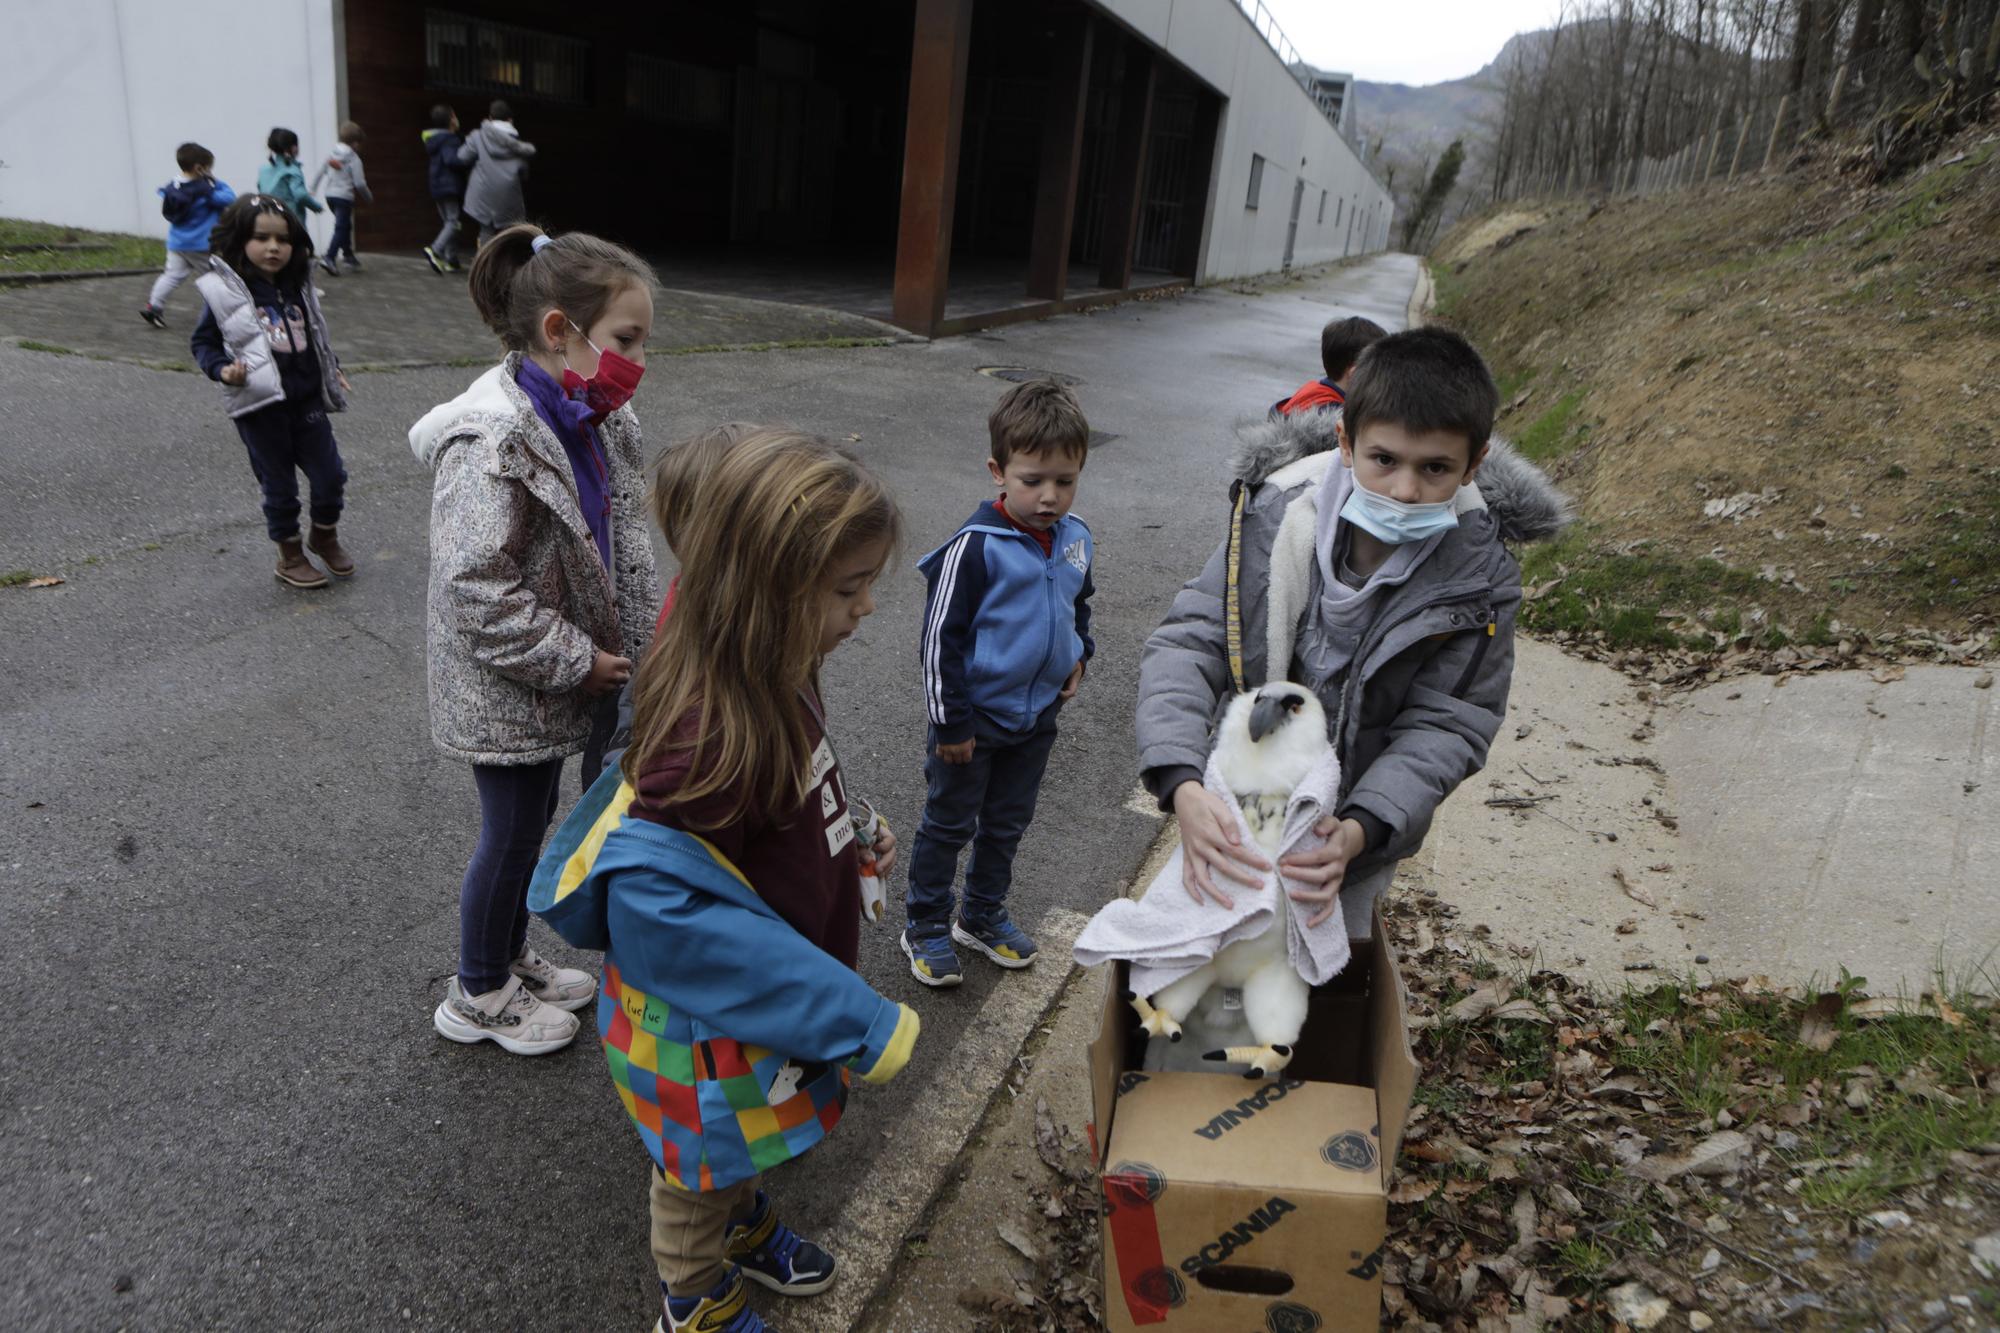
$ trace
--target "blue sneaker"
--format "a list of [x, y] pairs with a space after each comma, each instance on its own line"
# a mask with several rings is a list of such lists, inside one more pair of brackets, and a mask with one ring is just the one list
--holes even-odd
[[1001, 909], [990, 918], [972, 917], [961, 914], [954, 922], [951, 933], [952, 940], [981, 952], [997, 965], [1012, 970], [1022, 969], [1031, 965], [1038, 951], [1035, 941], [1011, 921], [1005, 910]]
[[730, 1225], [726, 1239], [726, 1257], [738, 1266], [745, 1277], [785, 1296], [809, 1296], [825, 1291], [835, 1280], [836, 1260], [777, 1220], [766, 1193], [757, 1191], [755, 1210], [748, 1219]]
[[668, 1291], [664, 1281], [661, 1285], [664, 1314], [653, 1333], [771, 1333], [770, 1329], [748, 1305], [748, 1294], [740, 1270], [732, 1267], [714, 1290], [699, 1297], [676, 1297]]
[[963, 982], [963, 969], [946, 933], [933, 929], [916, 936], [911, 928], [906, 928], [900, 939], [901, 947], [909, 958], [913, 975], [925, 985], [936, 988], [957, 986]]

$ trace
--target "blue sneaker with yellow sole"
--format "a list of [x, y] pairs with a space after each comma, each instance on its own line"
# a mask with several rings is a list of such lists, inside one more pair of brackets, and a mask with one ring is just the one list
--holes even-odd
[[925, 985], [936, 988], [957, 986], [963, 982], [963, 970], [946, 931], [933, 927], [920, 933], [913, 927], [905, 929], [900, 940], [901, 947], [909, 959], [913, 975]]
[[767, 1194], [760, 1190], [756, 1193], [756, 1207], [749, 1218], [731, 1225], [726, 1234], [726, 1259], [740, 1266], [743, 1276], [785, 1296], [810, 1296], [826, 1291], [835, 1281], [836, 1262], [830, 1255], [777, 1220]]
[[732, 1267], [715, 1289], [698, 1297], [674, 1297], [661, 1282], [663, 1317], [656, 1323], [654, 1333], [772, 1333], [768, 1325], [748, 1306], [748, 1293], [740, 1270]]
[[967, 946], [983, 954], [998, 966], [1012, 970], [1026, 968], [1032, 964], [1038, 951], [1035, 941], [1011, 921], [1003, 908], [991, 917], [961, 914], [953, 923], [951, 934], [953, 941]]

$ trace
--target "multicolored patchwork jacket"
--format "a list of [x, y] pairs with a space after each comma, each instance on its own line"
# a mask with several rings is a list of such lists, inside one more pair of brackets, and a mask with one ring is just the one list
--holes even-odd
[[831, 1130], [845, 1106], [850, 1071], [875, 1084], [889, 1081], [907, 1062], [921, 1026], [915, 1011], [878, 995], [858, 974], [804, 938], [761, 900], [735, 866], [701, 838], [625, 814], [635, 794], [616, 768], [607, 768], [560, 828], [536, 871], [529, 902], [572, 945], [606, 952], [598, 1014], [599, 1033], [617, 1094], [660, 1170], [688, 1191], [729, 1187], [808, 1150]]

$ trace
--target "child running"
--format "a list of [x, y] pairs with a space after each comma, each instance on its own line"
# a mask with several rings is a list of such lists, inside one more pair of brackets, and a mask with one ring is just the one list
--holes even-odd
[[[353, 576], [356, 566], [337, 538], [347, 475], [326, 413], [344, 410], [350, 387], [331, 348], [328, 330], [309, 277], [312, 247], [302, 222], [273, 195], [257, 194], [238, 198], [224, 210], [210, 238], [213, 254], [207, 271], [195, 280], [207, 306], [191, 337], [191, 349], [204, 374], [223, 385], [228, 409], [261, 487], [267, 535], [279, 546], [275, 577], [296, 589], [322, 588], [328, 579], [305, 555], [310, 549], [337, 578]], [[304, 471], [310, 486], [311, 534], [301, 543], [297, 471]]]
[[582, 751], [584, 786], [596, 779], [616, 693], [649, 643], [660, 593], [640, 500], [642, 433], [628, 403], [641, 378], [653, 315], [651, 269], [624, 247], [579, 232], [553, 238], [526, 224], [507, 229], [479, 254], [470, 274], [472, 298], [508, 353], [458, 398], [431, 411], [409, 432], [413, 451], [434, 473], [428, 618], [429, 682], [433, 739], [446, 754], [471, 763], [482, 811], [481, 833], [460, 890], [460, 965], [433, 1017], [438, 1033], [462, 1044], [490, 1040], [516, 1055], [542, 1054], [567, 1046], [596, 987], [589, 974], [545, 961], [526, 943], [528, 886], [556, 801], [564, 759]]
[[[703, 449], [715, 459], [693, 483], [700, 502], [670, 516], [688, 494], [655, 493], [655, 514], [670, 523], [681, 572], [677, 604], [636, 677], [633, 744], [566, 821], [537, 875], [533, 903], [573, 945], [607, 951], [598, 1025], [616, 1090], [653, 1159], [650, 1233], [664, 1303], [661, 1332], [764, 1333], [768, 1326], [747, 1306], [744, 1277], [786, 1295], [815, 1295], [834, 1282], [834, 1258], [778, 1221], [760, 1173], [811, 1149], [840, 1119], [851, 1073], [884, 1083], [906, 1065], [920, 1028], [915, 1012], [878, 995], [855, 971], [861, 910], [858, 847], [847, 788], [826, 724], [819, 679], [822, 661], [875, 610], [872, 589], [898, 540], [899, 513], [884, 485], [853, 458], [819, 438], [767, 427], [731, 442], [717, 433]], [[885, 832], [871, 846], [884, 875], [895, 858], [895, 839]]]
[[313, 188], [318, 191], [324, 182], [324, 198], [334, 217], [334, 228], [326, 253], [320, 258], [320, 266], [330, 275], [339, 276], [337, 261], [344, 255], [349, 270], [358, 270], [362, 267], [353, 247], [353, 215], [356, 202], [372, 202], [372, 192], [367, 185], [364, 167], [357, 148], [365, 141], [364, 131], [358, 123], [348, 120], [339, 127], [339, 141], [314, 176]]
[[181, 143], [175, 156], [181, 175], [158, 190], [162, 200], [162, 214], [170, 224], [165, 265], [139, 314], [149, 325], [165, 329], [164, 306], [169, 295], [187, 278], [197, 276], [209, 267], [210, 235], [223, 209], [236, 199], [233, 189], [213, 176], [214, 154], [198, 143]]
[[325, 211], [323, 203], [308, 191], [299, 159], [299, 138], [295, 132], [284, 127], [274, 127], [266, 139], [270, 156], [266, 165], [259, 170], [258, 189], [260, 193], [275, 196], [296, 216], [303, 219], [307, 211], [320, 212]]

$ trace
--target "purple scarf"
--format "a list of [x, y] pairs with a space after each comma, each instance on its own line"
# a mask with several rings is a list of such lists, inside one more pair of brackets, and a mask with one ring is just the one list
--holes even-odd
[[608, 463], [595, 429], [588, 423], [593, 411], [586, 403], [567, 397], [559, 383], [531, 360], [523, 356], [515, 381], [527, 396], [541, 419], [561, 442], [569, 461], [583, 515], [593, 536], [602, 563], [610, 569], [611, 498], [608, 482]]

